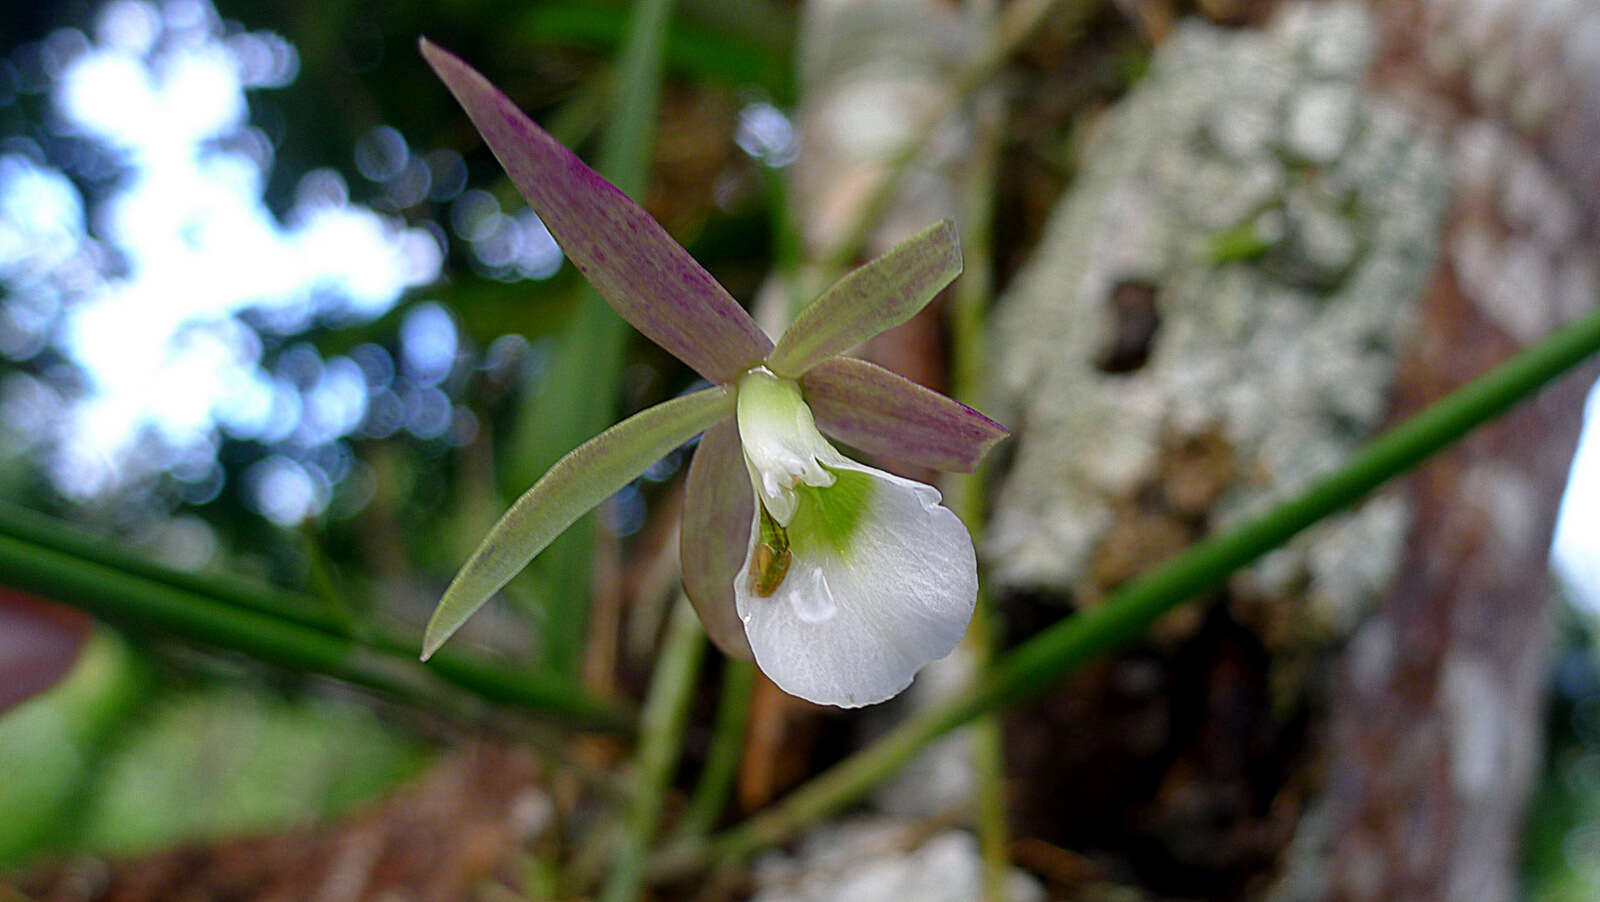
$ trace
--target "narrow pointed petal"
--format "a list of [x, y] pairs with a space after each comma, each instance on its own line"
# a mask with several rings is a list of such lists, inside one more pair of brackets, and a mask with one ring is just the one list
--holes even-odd
[[728, 389], [716, 387], [655, 405], [617, 424], [564, 456], [510, 508], [477, 548], [449, 586], [427, 626], [422, 644], [424, 661], [479, 608], [567, 527], [645, 470], [651, 463], [733, 412], [734, 398]]
[[802, 386], [816, 423], [824, 432], [847, 444], [884, 458], [943, 471], [971, 472], [996, 442], [1010, 434], [1004, 427], [963, 404], [921, 386], [882, 367], [853, 358], [835, 357], [816, 366], [803, 377]]
[[[932, 487], [847, 461], [833, 487], [807, 489], [787, 533], [791, 558], [786, 575], [769, 596], [757, 595], [751, 569], [756, 545], [753, 526], [747, 559], [734, 581], [737, 608], [759, 667], [785, 692], [821, 704], [854, 707], [882, 702], [903, 690], [922, 667], [952, 651], [970, 621], [977, 590], [975, 555], [969, 533]], [[818, 501], [821, 495], [843, 492], [847, 499]]]
[[816, 365], [912, 317], [962, 271], [962, 258], [954, 223], [946, 219], [909, 238], [839, 280], [801, 312], [781, 338], [766, 364], [779, 376], [796, 379]]
[[684, 586], [690, 600], [713, 641], [727, 655], [748, 660], [753, 656], [735, 608], [733, 582], [746, 556], [754, 507], [750, 481], [743, 460], [735, 422], [726, 420], [709, 429], [701, 439], [688, 472], [680, 551]]
[[632, 326], [714, 383], [725, 383], [766, 357], [773, 345], [742, 307], [646, 212], [538, 126], [479, 73], [448, 52], [422, 38], [421, 52], [462, 106], [518, 188], [567, 255], [607, 302]]

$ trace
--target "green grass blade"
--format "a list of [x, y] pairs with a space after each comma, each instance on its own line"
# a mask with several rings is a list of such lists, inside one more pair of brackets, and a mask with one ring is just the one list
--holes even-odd
[[460, 695], [451, 691], [450, 682], [490, 701], [551, 714], [572, 725], [624, 732], [630, 724], [628, 713], [615, 706], [595, 701], [572, 684], [531, 674], [508, 675], [490, 665], [455, 656], [440, 655], [427, 666], [416, 662], [416, 647], [388, 641], [367, 643], [320, 629], [305, 622], [205, 594], [199, 585], [185, 585], [180, 573], [170, 581], [158, 578], [160, 572], [149, 568], [138, 574], [46, 544], [0, 533], [0, 583], [78, 608], [110, 622], [137, 630], [161, 633], [206, 646], [241, 653], [278, 666], [336, 677], [441, 711], [460, 710]]
[[[756, 10], [763, 17], [752, 21], [751, 11], [741, 2], [735, 16], [725, 16], [713, 25], [709, 14], [698, 22], [683, 16], [667, 25], [662, 53], [666, 67], [680, 76], [694, 80], [718, 82], [729, 88], [744, 89], [756, 86], [782, 104], [792, 101], [794, 90], [792, 50], [793, 18], [786, 7], [774, 2]], [[628, 23], [616, 3], [572, 2], [531, 5], [516, 18], [514, 28], [532, 45], [583, 46], [603, 53], [621, 47], [628, 38]]]
[[603, 902], [629, 902], [638, 898], [650, 844], [657, 826], [668, 786], [682, 746], [682, 737], [707, 640], [698, 618], [684, 597], [675, 604], [641, 717], [639, 743], [626, 822], [600, 897]]

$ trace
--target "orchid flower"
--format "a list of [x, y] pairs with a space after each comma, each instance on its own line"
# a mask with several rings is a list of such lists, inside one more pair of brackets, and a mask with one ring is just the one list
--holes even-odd
[[970, 471], [1006, 430], [980, 413], [878, 366], [840, 354], [916, 313], [962, 270], [955, 230], [949, 221], [930, 227], [838, 281], [800, 314], [775, 345], [728, 293], [641, 208], [542, 130], [479, 73], [424, 38], [420, 48], [571, 261], [625, 320], [713, 384], [643, 411], [599, 434], [558, 461], [496, 524], [447, 589], [425, 631], [423, 659], [566, 528], [665, 454], [704, 431], [687, 475], [681, 558], [685, 590], [711, 637], [726, 654], [753, 659], [780, 689], [813, 702], [849, 707], [878, 703], [902, 691], [924, 665], [949, 653], [967, 628], [977, 589], [975, 553], [967, 530], [932, 487], [860, 464], [842, 455], [822, 434], [871, 454], [933, 469]]

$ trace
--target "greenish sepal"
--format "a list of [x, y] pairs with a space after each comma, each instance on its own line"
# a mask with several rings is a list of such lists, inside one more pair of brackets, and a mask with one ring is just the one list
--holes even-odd
[[463, 622], [574, 521], [628, 483], [666, 453], [733, 412], [734, 401], [727, 388], [719, 386], [656, 405], [612, 427], [566, 455], [523, 495], [491, 530], [449, 586], [425, 629], [422, 658], [426, 660]]
[[839, 280], [797, 315], [767, 359], [767, 366], [784, 378], [796, 379], [816, 365], [912, 317], [962, 271], [962, 258], [955, 223], [946, 219], [919, 232]]

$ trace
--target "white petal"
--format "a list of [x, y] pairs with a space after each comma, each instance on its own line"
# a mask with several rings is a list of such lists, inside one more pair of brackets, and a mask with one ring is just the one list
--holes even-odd
[[788, 572], [770, 598], [755, 595], [750, 567], [760, 528], [752, 526], [751, 550], [735, 581], [736, 606], [759, 667], [784, 691], [817, 703], [853, 707], [882, 702], [906, 688], [919, 669], [955, 649], [971, 617], [977, 589], [975, 554], [966, 526], [940, 502], [937, 489], [842, 459], [838, 468], [870, 475], [873, 491], [843, 550], [789, 532], [793, 555]]

